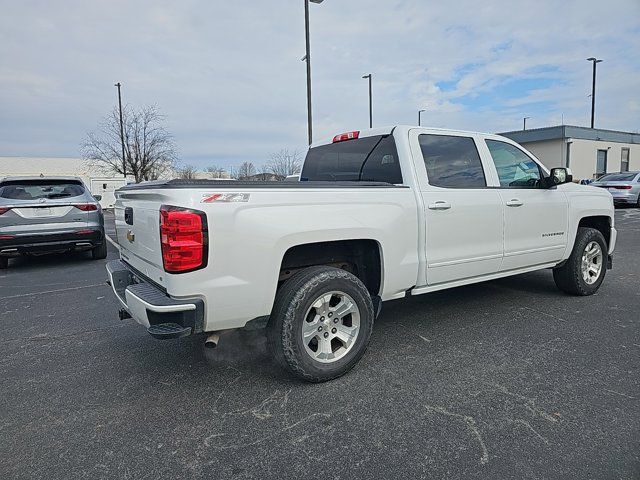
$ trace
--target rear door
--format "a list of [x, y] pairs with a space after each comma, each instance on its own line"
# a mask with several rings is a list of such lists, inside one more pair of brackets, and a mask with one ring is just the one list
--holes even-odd
[[501, 269], [505, 271], [560, 261], [567, 245], [568, 215], [568, 202], [564, 193], [556, 187], [550, 188], [540, 188], [540, 179], [547, 174], [539, 163], [531, 156], [518, 146], [503, 139], [486, 138], [485, 145], [498, 178], [500, 199], [504, 209], [504, 258]]
[[475, 136], [466, 134], [441, 134], [422, 129], [412, 129], [410, 133], [410, 141], [420, 190], [422, 195], [426, 220], [427, 285], [434, 285], [487, 275], [499, 271], [503, 253], [503, 242], [502, 207], [499, 192], [488, 186], [485, 168], [478, 152]]

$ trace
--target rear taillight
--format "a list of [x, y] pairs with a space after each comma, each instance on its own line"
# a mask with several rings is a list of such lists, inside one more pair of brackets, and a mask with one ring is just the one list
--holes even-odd
[[0, 215], [2, 215], [12, 209], [10, 208], [12, 207], [0, 207]]
[[99, 208], [96, 204], [92, 204], [88, 203], [89, 204], [78, 204], [72, 205], [76, 208], [83, 211], [95, 211]]
[[336, 143], [359, 138], [359, 131], [352, 131], [354, 132], [349, 132], [336, 135], [333, 139], [333, 143]]
[[206, 216], [204, 212], [172, 206], [163, 205], [160, 210], [160, 228], [161, 246], [164, 270], [169, 273], [183, 273], [205, 267], [207, 262], [208, 234]]
[[624, 185], [620, 186], [621, 185], [613, 187], [620, 190], [628, 190], [632, 189], [632, 186], [628, 185]]

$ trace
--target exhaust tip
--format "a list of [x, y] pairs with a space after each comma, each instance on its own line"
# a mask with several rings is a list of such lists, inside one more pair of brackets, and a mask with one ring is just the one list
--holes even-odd
[[206, 348], [210, 348], [212, 349], [217, 347], [219, 342], [220, 338], [219, 334], [215, 333], [210, 335], [209, 335], [205, 341], [205, 346]]

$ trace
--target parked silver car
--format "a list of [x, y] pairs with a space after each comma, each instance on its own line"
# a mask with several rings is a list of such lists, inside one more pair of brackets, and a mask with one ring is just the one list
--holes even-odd
[[0, 268], [7, 268], [9, 257], [27, 254], [38, 254], [74, 250], [90, 250], [94, 259], [106, 259], [107, 251], [104, 229], [104, 217], [97, 197], [93, 197], [80, 179], [75, 177], [7, 177], [0, 180]]
[[591, 183], [592, 186], [606, 188], [613, 196], [614, 203], [619, 204], [623, 204], [634, 205], [640, 207], [640, 172], [629, 172], [611, 173], [604, 175], [597, 180]]

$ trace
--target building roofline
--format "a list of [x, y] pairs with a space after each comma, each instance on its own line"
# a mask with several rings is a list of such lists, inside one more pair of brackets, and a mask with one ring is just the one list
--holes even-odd
[[533, 129], [512, 131], [500, 133], [499, 134], [520, 143], [525, 143], [539, 141], [544, 141], [570, 138], [620, 143], [640, 144], [640, 133], [627, 132], [614, 130], [598, 129], [568, 125], [559, 125], [555, 126]]

